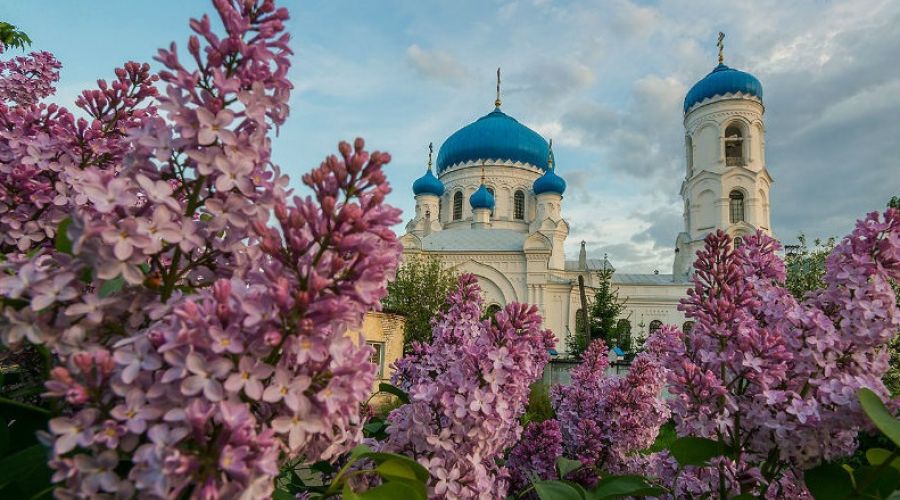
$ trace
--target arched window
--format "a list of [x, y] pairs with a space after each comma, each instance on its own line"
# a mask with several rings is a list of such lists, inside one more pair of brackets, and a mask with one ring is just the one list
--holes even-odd
[[517, 190], [514, 195], [514, 218], [517, 220], [523, 220], [525, 212], [525, 195], [523, 191]]
[[743, 239], [739, 236], [734, 238], [733, 243], [734, 248], [736, 249], [742, 246], [743, 244]]
[[743, 193], [737, 190], [732, 190], [729, 195], [730, 203], [730, 223], [736, 223], [745, 221], [744, 198]]
[[[494, 198], [495, 202], [495, 207], [496, 205], [496, 198], [494, 189], [490, 187], [487, 187], [487, 191], [490, 193], [492, 198]], [[491, 212], [491, 216], [495, 215], [494, 214], [494, 210], [492, 207]]]
[[492, 317], [498, 312], [502, 309], [501, 306], [495, 303], [488, 306], [485, 312], [486, 317]]
[[685, 321], [683, 324], [682, 329], [683, 333], [689, 333], [692, 329], [694, 325], [694, 321]]
[[453, 220], [461, 220], [462, 218], [463, 200], [463, 196], [462, 192], [458, 191], [453, 195]]
[[659, 320], [652, 320], [649, 326], [649, 332], [651, 335], [653, 334], [662, 327], [662, 322]]
[[687, 176], [690, 177], [692, 176], [693, 168], [693, 151], [692, 140], [691, 136], [687, 135], [685, 137], [686, 160], [687, 172]]
[[744, 165], [743, 152], [743, 135], [739, 126], [735, 124], [727, 126], [725, 133], [725, 149], [726, 165], [731, 166], [739, 166]]

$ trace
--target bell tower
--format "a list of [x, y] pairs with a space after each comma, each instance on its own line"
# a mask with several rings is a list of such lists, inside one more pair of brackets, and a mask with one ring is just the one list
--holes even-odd
[[696, 251], [703, 247], [703, 240], [710, 233], [720, 229], [728, 233], [739, 246], [745, 237], [760, 229], [771, 234], [769, 192], [773, 181], [766, 169], [764, 113], [762, 85], [753, 75], [724, 65], [724, 33], [718, 33], [719, 64], [711, 72], [692, 87], [685, 98], [684, 114], [686, 170], [680, 193], [684, 201], [684, 231], [679, 234], [676, 241], [676, 255], [673, 270], [676, 279], [683, 278], [690, 274]]

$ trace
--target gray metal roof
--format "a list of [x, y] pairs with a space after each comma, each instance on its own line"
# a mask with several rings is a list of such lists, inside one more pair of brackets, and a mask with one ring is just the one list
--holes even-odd
[[625, 285], [668, 285], [686, 283], [686, 280], [682, 279], [674, 280], [672, 274], [655, 274], [651, 273], [647, 274], [639, 273], [615, 273], [612, 277], [612, 282]]
[[422, 249], [428, 251], [523, 251], [525, 241], [528, 235], [522, 232], [505, 229], [452, 229], [432, 233], [422, 238]]
[[[587, 266], [588, 270], [598, 271], [603, 269], [615, 271], [615, 269], [608, 259], [586, 259]], [[578, 260], [567, 260], [565, 263], [565, 271], [579, 271]]]

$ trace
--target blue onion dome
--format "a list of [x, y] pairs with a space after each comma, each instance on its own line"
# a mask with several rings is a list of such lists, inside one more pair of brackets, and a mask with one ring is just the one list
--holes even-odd
[[509, 161], [526, 163], [543, 170], [547, 169], [548, 146], [546, 141], [536, 132], [500, 110], [499, 106], [491, 112], [452, 134], [440, 148], [437, 160], [437, 170], [439, 174], [448, 168], [459, 163], [482, 160]]
[[539, 178], [533, 184], [533, 189], [536, 195], [547, 193], [555, 193], [561, 195], [565, 192], [566, 186], [566, 181], [555, 173], [554, 162], [554, 156], [552, 150], [552, 140], [551, 138], [548, 155], [548, 161], [549, 169]]
[[472, 209], [488, 209], [493, 210], [495, 206], [494, 196], [487, 190], [486, 186], [482, 183], [479, 188], [470, 197], [469, 202]]
[[441, 197], [445, 191], [444, 184], [432, 173], [432, 158], [433, 146], [430, 142], [429, 147], [428, 167], [425, 174], [413, 182], [413, 191], [415, 196], [426, 194]]
[[445, 190], [444, 185], [433, 173], [430, 169], [423, 176], [414, 181], [413, 186], [414, 195], [419, 195], [428, 194], [441, 197]]
[[693, 86], [686, 95], [684, 102], [684, 112], [687, 113], [690, 108], [696, 104], [713, 97], [740, 93], [757, 97], [761, 102], [763, 97], [763, 89], [759, 80], [752, 74], [731, 68], [720, 62], [711, 72]]

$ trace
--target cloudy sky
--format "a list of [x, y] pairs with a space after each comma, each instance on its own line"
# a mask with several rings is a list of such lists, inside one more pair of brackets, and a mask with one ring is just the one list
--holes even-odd
[[[682, 102], [687, 89], [715, 66], [717, 31], [726, 32], [726, 64], [754, 73], [765, 86], [767, 165], [775, 181], [771, 194], [774, 232], [787, 243], [803, 232], [811, 236], [844, 235], [862, 213], [883, 207], [890, 196], [900, 194], [900, 7], [897, 0], [704, 2], [691, 0], [635, 2], [625, 0], [568, 2], [547, 0], [363, 1], [281, 1], [290, 8], [295, 62], [291, 75], [295, 85], [291, 118], [275, 143], [275, 160], [296, 179], [333, 150], [338, 140], [364, 136], [372, 148], [390, 151], [394, 158], [387, 175], [395, 188], [390, 201], [410, 214], [413, 204], [410, 184], [424, 170], [429, 140], [439, 146], [452, 132], [493, 109], [495, 68], [503, 67], [503, 110], [548, 137], [553, 136], [559, 173], [570, 182], [563, 210], [572, 227], [567, 250], [573, 256], [581, 239], [595, 258], [607, 253], [619, 270], [670, 272], [675, 237], [681, 229], [681, 204], [678, 192], [684, 173]], [[166, 0], [118, 2], [87, 0], [77, 2], [0, 0], [0, 18], [27, 31], [38, 48], [55, 52], [63, 64], [58, 101], [70, 104], [79, 91], [127, 60], [150, 61], [157, 47], [187, 40], [187, 19], [210, 9], [205, 1]]]

